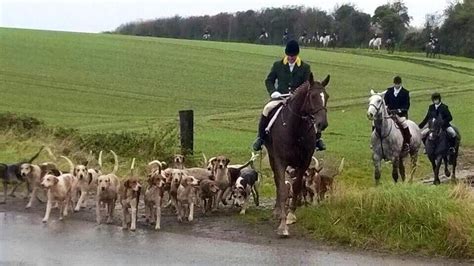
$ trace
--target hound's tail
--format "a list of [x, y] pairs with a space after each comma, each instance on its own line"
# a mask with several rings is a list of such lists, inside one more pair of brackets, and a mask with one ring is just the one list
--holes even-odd
[[164, 162], [162, 162], [158, 160], [154, 160], [148, 163], [149, 166], [156, 165], [157, 165], [160, 171], [164, 169], [162, 168], [167, 164]]
[[102, 154], [103, 152], [102, 149], [99, 153], [98, 161], [99, 169], [102, 169]]
[[135, 158], [133, 158], [132, 161], [130, 171], [130, 172], [133, 177], [135, 165]]
[[316, 170], [318, 172], [322, 170], [322, 167], [320, 167], [320, 164], [316, 157], [313, 156], [312, 159], [314, 162], [314, 167]]
[[28, 160], [28, 164], [29, 162], [30, 164], [38, 157], [41, 152], [45, 147], [46, 146], [42, 145], [39, 150], [33, 157]]
[[115, 175], [117, 173], [119, 165], [118, 161], [118, 157], [114, 151], [112, 150], [109, 151], [113, 154], [114, 158], [114, 167], [112, 173], [113, 174]]
[[49, 157], [55, 162], [57, 162], [57, 158], [56, 157], [52, 151], [49, 147], [47, 147], [45, 148], [47, 152]]
[[344, 164], [345, 160], [344, 156], [341, 160], [341, 162], [338, 169], [337, 175], [340, 175], [343, 171]]
[[70, 169], [69, 173], [72, 174], [74, 173], [74, 165], [73, 163], [68, 157], [64, 156], [59, 156], [64, 159], [68, 162], [68, 163], [70, 167]]
[[237, 169], [239, 169], [239, 171], [245, 168], [250, 165], [253, 169], [253, 164], [255, 160], [256, 160], [259, 155], [260, 154], [254, 154], [256, 153], [252, 152], [252, 155], [248, 162], [243, 165]]
[[206, 156], [203, 152], [202, 154], [204, 162], [204, 168], [208, 167], [208, 161]]

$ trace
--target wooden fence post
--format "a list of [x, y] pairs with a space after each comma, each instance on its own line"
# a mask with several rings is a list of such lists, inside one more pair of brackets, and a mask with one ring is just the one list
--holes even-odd
[[180, 126], [180, 133], [181, 147], [181, 151], [183, 155], [192, 155], [193, 153], [193, 146], [194, 128], [193, 130], [194, 123], [194, 119], [193, 110], [181, 110], [180, 112], [179, 110]]

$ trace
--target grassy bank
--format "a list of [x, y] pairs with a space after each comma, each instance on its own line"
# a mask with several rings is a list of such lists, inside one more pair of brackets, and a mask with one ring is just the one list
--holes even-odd
[[438, 186], [439, 187], [416, 184], [399, 184], [382, 186], [363, 190], [347, 186], [338, 186], [331, 197], [317, 208], [307, 207], [298, 210], [299, 225], [317, 238], [340, 244], [371, 249], [386, 250], [411, 253], [415, 252], [430, 255], [473, 258], [474, 254], [474, 204], [472, 190], [463, 185]]

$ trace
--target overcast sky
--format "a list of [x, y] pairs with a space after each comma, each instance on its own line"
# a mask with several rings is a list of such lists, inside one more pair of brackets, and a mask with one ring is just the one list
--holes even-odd
[[[0, 0], [0, 27], [9, 27], [86, 32], [99, 32], [109, 30], [113, 30], [122, 23], [143, 19], [151, 19], [159, 17], [201, 15], [207, 14], [212, 15], [221, 12], [233, 12], [251, 9], [257, 10], [266, 7], [280, 7], [290, 5], [302, 5], [310, 7], [316, 7], [331, 12], [337, 4], [353, 3], [361, 10], [372, 15], [377, 6], [387, 3], [387, 0], [360, 0], [356, 1], [338, 0], [326, 0], [322, 1], [314, 0], [213, 0], [175, 0], [171, 1], [153, 0], [62, 0]], [[422, 27], [426, 13], [442, 12], [451, 0], [405, 0], [410, 15], [413, 19], [411, 25]]]

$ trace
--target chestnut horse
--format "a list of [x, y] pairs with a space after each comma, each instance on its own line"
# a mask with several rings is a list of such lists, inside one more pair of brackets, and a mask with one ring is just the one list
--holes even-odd
[[[274, 213], [280, 220], [280, 224], [277, 231], [278, 235], [283, 236], [289, 236], [288, 225], [296, 222], [295, 211], [300, 201], [303, 175], [309, 166], [315, 149], [316, 141], [316, 134], [324, 130], [328, 126], [326, 105], [329, 97], [325, 88], [330, 79], [329, 74], [322, 82], [314, 81], [311, 73], [309, 81], [304, 83], [294, 91], [284, 104], [281, 111], [264, 143], [269, 155], [269, 161], [273, 172], [277, 195]], [[295, 198], [291, 201], [289, 212], [287, 209], [288, 190], [285, 182], [285, 171], [288, 166], [294, 167], [296, 178], [292, 187]]]

